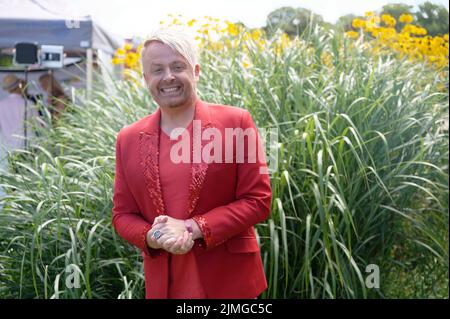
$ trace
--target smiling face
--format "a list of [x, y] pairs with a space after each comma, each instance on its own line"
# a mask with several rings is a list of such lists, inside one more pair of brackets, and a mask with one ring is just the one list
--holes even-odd
[[151, 95], [157, 104], [162, 108], [188, 107], [194, 104], [197, 96], [195, 90], [199, 75], [199, 64], [196, 65], [194, 70], [188, 62], [182, 55], [175, 51], [167, 45], [157, 41], [152, 41], [144, 51], [143, 63], [144, 77]]

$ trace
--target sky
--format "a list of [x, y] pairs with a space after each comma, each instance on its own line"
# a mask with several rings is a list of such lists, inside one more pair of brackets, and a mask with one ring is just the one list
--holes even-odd
[[[240, 21], [250, 27], [261, 27], [265, 25], [267, 15], [274, 10], [283, 6], [300, 7], [309, 9], [323, 17], [325, 21], [333, 23], [341, 16], [351, 13], [361, 15], [368, 11], [375, 11], [388, 3], [402, 3], [416, 6], [425, 0], [297, 0], [174, 0], [111, 0], [107, 1], [93, 0], [71, 0], [69, 4], [84, 14], [89, 14], [108, 30], [119, 36], [127, 38], [135, 36], [144, 37], [159, 26], [159, 21], [167, 19], [168, 14], [179, 14], [188, 19], [194, 18], [200, 20], [206, 15], [215, 18], [236, 22]], [[431, 0], [430, 2], [444, 5], [448, 10], [449, 6], [448, 1], [442, 0]]]

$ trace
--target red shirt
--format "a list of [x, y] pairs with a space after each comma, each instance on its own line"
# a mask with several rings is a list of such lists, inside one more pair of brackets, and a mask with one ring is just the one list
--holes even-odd
[[[160, 177], [163, 199], [167, 215], [177, 219], [188, 219], [187, 211], [187, 207], [189, 192], [189, 185], [191, 178], [191, 160], [187, 163], [175, 163], [171, 160], [170, 155], [171, 147], [176, 144], [182, 139], [180, 134], [176, 140], [171, 140], [169, 136], [160, 129], [160, 148], [159, 157]], [[203, 287], [201, 283], [195, 256], [192, 250], [186, 254], [178, 255], [169, 254], [169, 281], [168, 298], [180, 299], [206, 298]], [[192, 121], [186, 129], [189, 134], [189, 154], [192, 160]]]

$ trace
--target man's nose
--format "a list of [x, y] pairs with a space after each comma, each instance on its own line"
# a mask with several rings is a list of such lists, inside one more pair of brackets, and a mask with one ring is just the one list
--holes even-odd
[[171, 70], [169, 69], [171, 68], [167, 68], [165, 72], [164, 71], [164, 75], [163, 80], [167, 81], [171, 81], [175, 79], [175, 78]]

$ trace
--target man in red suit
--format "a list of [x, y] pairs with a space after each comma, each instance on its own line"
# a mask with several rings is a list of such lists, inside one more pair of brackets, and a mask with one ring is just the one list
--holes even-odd
[[236, 107], [206, 103], [198, 98], [196, 91], [200, 70], [193, 43], [187, 35], [177, 30], [165, 29], [156, 32], [145, 42], [142, 54], [144, 76], [149, 92], [159, 107], [154, 113], [120, 130], [116, 146], [116, 172], [114, 186], [114, 202], [112, 222], [118, 234], [127, 241], [141, 250], [143, 255], [147, 298], [255, 298], [268, 287], [255, 233], [254, 225], [267, 219], [270, 213], [271, 197], [271, 187], [264, 156], [254, 156], [264, 154], [255, 125], [248, 111]]

